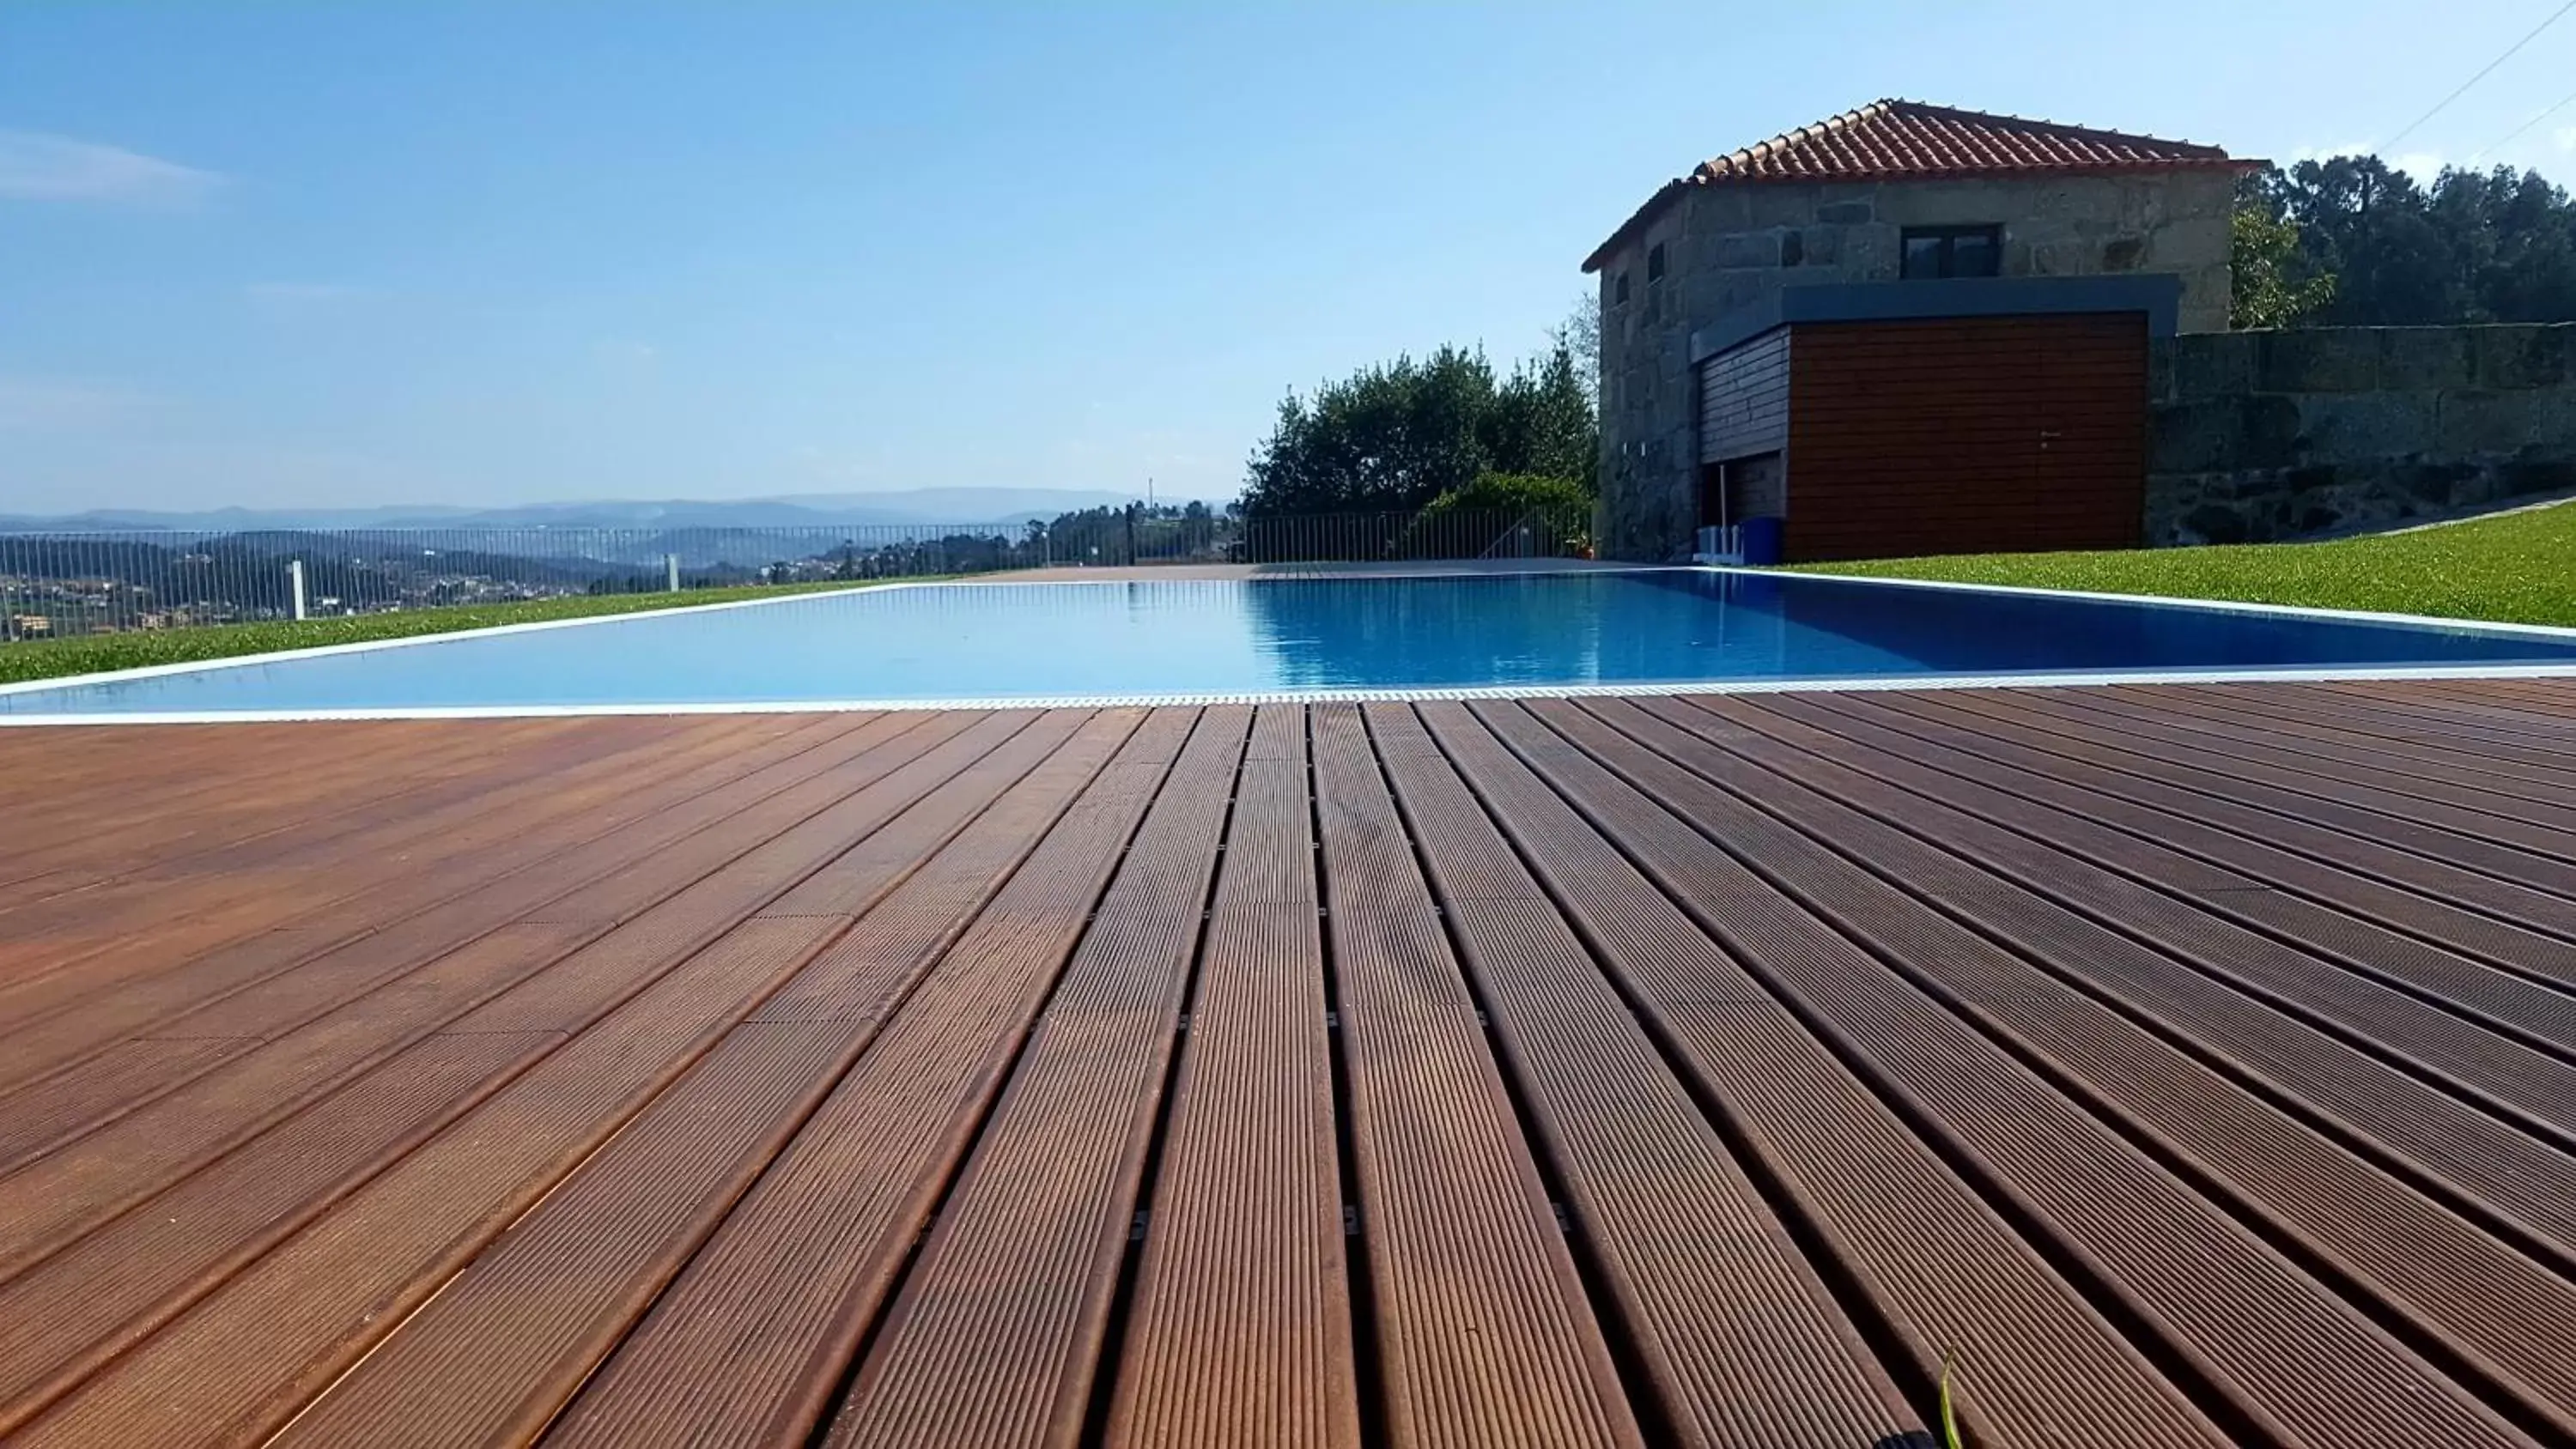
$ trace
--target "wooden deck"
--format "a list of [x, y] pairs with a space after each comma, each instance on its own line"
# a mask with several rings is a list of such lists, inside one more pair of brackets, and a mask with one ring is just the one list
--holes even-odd
[[2506, 681], [1183, 709], [24, 730], [0, 744], [0, 1430], [24, 1445], [1580, 1445], [1871, 1446], [1919, 1442], [1945, 1356], [1974, 1442], [2001, 1445], [2503, 1445], [2576, 1441], [2576, 685]]

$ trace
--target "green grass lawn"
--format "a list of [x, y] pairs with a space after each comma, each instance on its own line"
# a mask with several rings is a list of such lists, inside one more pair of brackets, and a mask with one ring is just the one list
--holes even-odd
[[2328, 542], [2070, 553], [1942, 557], [1799, 566], [1807, 571], [2389, 612], [2576, 627], [2576, 503], [2412, 531]]
[[759, 598], [866, 587], [870, 584], [835, 583], [757, 586], [636, 595], [579, 596], [522, 602], [399, 611], [330, 618], [137, 631], [0, 644], [0, 684], [288, 650], [453, 632], [502, 625], [629, 613]]

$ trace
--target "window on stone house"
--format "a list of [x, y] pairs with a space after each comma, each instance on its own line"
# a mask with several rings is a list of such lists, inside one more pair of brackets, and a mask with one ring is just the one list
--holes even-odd
[[1630, 290], [1629, 273], [1622, 271], [1615, 275], [1613, 282], [1613, 305], [1624, 305], [1629, 299]]
[[1650, 284], [1662, 279], [1666, 271], [1666, 254], [1664, 245], [1659, 243], [1650, 248], [1647, 255], [1647, 280]]
[[1992, 277], [2000, 274], [2002, 227], [1998, 225], [1907, 228], [1902, 233], [1902, 277], [1907, 280], [1958, 277]]

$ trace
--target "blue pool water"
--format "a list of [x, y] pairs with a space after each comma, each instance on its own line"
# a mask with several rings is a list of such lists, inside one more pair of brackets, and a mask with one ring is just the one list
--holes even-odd
[[1780, 576], [1659, 570], [1524, 576], [950, 585], [809, 596], [742, 607], [662, 614], [1, 695], [0, 714], [130, 714], [892, 701], [1569, 685], [2423, 664], [2576, 663], [2576, 642], [2474, 629], [2354, 622]]

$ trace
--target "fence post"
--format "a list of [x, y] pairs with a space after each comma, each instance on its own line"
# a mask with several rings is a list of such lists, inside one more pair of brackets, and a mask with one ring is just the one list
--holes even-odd
[[293, 619], [300, 621], [308, 618], [306, 580], [303, 560], [295, 559], [288, 562]]
[[666, 591], [676, 593], [680, 591], [680, 565], [677, 553], [665, 553], [666, 575]]

